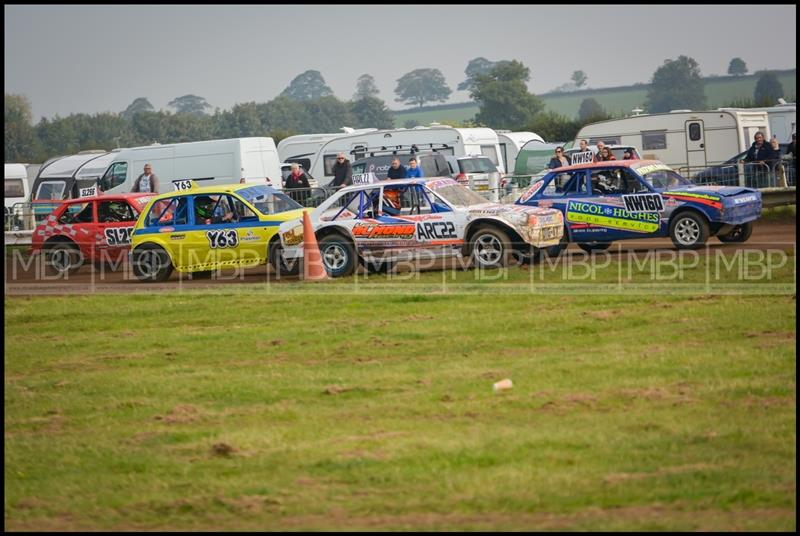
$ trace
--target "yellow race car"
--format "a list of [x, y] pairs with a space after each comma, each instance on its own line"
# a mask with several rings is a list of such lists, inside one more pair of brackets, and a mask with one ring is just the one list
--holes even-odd
[[133, 272], [140, 281], [157, 282], [166, 280], [173, 271], [209, 274], [220, 267], [242, 267], [259, 265], [269, 261], [279, 274], [293, 274], [299, 270], [299, 264], [287, 265], [280, 254], [281, 244], [277, 233], [279, 225], [283, 222], [302, 217], [304, 210], [299, 204], [278, 190], [266, 185], [240, 184], [200, 187], [191, 181], [175, 181], [176, 190], [152, 198], [142, 211], [132, 231], [130, 260]]

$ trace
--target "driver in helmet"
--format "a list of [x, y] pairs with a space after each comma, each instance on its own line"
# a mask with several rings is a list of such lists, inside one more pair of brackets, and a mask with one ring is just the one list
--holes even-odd
[[399, 215], [401, 207], [400, 198], [401, 193], [399, 188], [389, 187], [385, 187], [383, 191], [383, 206], [382, 211], [384, 214], [392, 216]]
[[202, 224], [223, 223], [232, 221], [232, 213], [225, 210], [221, 201], [217, 202], [209, 196], [199, 196], [194, 199], [195, 213], [195, 219], [197, 224]]

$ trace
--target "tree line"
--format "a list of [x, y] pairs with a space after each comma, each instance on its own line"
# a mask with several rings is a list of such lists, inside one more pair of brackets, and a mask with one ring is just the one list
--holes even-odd
[[[319, 71], [307, 70], [293, 79], [280, 95], [267, 102], [238, 103], [229, 110], [214, 109], [203, 97], [191, 94], [178, 97], [169, 102], [170, 111], [157, 111], [146, 97], [139, 97], [120, 113], [73, 114], [32, 124], [30, 103], [25, 96], [5, 93], [5, 161], [42, 162], [50, 157], [90, 149], [110, 149], [122, 147], [254, 136], [271, 136], [277, 141], [287, 136], [302, 133], [338, 132], [342, 126], [382, 128], [394, 128], [394, 116], [381, 98], [374, 77], [365, 73], [358, 78], [352, 100], [343, 101], [335, 97]], [[456, 88], [468, 92], [480, 108], [475, 117], [458, 126], [485, 126], [497, 129], [534, 131], [546, 139], [571, 140], [583, 125], [612, 117], [594, 98], [583, 99], [576, 120], [545, 110], [543, 100], [528, 90], [531, 69], [515, 59], [494, 61], [479, 57], [469, 61], [465, 69], [465, 79]], [[680, 108], [705, 109], [706, 97], [698, 63], [693, 58], [681, 56], [674, 60], [668, 59], [654, 72], [645, 104], [646, 112], [655, 113]], [[396, 101], [421, 107], [427, 102], [445, 102], [452, 92], [439, 69], [421, 67], [397, 78]], [[783, 95], [783, 88], [774, 73], [766, 72], [759, 78], [752, 101], [736, 103], [755, 106], [772, 105]], [[582, 70], [575, 70], [563, 90], [575, 90], [585, 86], [588, 78]], [[728, 73], [740, 75], [748, 71], [741, 58], [733, 58]]]

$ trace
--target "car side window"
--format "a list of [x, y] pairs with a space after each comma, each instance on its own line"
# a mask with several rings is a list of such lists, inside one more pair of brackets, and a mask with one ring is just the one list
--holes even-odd
[[87, 223], [91, 223], [93, 220], [92, 205], [91, 201], [86, 203], [75, 203], [68, 205], [66, 210], [59, 218], [58, 222], [62, 224]]
[[230, 201], [232, 207], [235, 220], [240, 221], [246, 221], [257, 220], [258, 216], [246, 205], [242, 201], [236, 197], [231, 196]]
[[588, 193], [585, 175], [585, 171], [581, 170], [576, 170], [571, 172], [565, 172], [556, 174], [545, 187], [542, 193], [543, 197], [561, 197], [578, 194], [586, 194]]
[[145, 227], [155, 227], [171, 225], [186, 225], [188, 222], [188, 197], [184, 196], [163, 199], [153, 204], [145, 220]]
[[100, 180], [99, 183], [102, 190], [107, 191], [124, 183], [126, 181], [128, 162], [116, 162], [111, 166]]
[[124, 201], [102, 201], [98, 203], [98, 219], [100, 223], [125, 222], [136, 221], [137, 217], [128, 203]]
[[623, 182], [619, 173], [616, 173], [620, 170], [604, 169], [594, 169], [591, 173], [591, 189], [593, 195], [611, 195], [623, 193], [622, 188]]

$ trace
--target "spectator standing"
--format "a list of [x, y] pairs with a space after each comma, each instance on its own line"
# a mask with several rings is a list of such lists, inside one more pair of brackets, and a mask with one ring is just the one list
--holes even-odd
[[554, 155], [551, 159], [548, 165], [548, 169], [553, 169], [570, 165], [570, 160], [564, 153], [563, 147], [559, 147], [555, 149]]
[[634, 160], [632, 152], [630, 149], [626, 149], [623, 154], [623, 160]]
[[300, 167], [298, 163], [291, 163], [291, 173], [286, 177], [284, 187], [286, 190], [288, 195], [294, 200], [304, 206], [310, 194], [310, 183], [307, 175]]
[[757, 131], [754, 136], [754, 142], [748, 150], [743, 162], [751, 162], [766, 163], [769, 161], [774, 159], [772, 148], [769, 144], [765, 143], [765, 138], [763, 132]]
[[152, 193], [158, 193], [158, 178], [152, 171], [151, 164], [147, 163], [144, 166], [144, 171], [135, 181], [131, 191], [133, 192]]
[[400, 164], [399, 158], [393, 158], [391, 165], [387, 173], [387, 179], [399, 179], [406, 178], [406, 168]]
[[616, 158], [613, 153], [612, 150], [607, 147], [604, 147], [601, 151], [602, 161], [612, 161], [616, 160]]
[[350, 162], [342, 152], [337, 155], [337, 159], [332, 169], [335, 178], [331, 181], [330, 186], [336, 188], [340, 188], [352, 184], [352, 167]]
[[777, 181], [777, 185], [784, 188], [788, 187], [785, 171], [785, 168], [782, 161], [780, 150], [780, 146], [776, 136], [774, 136], [770, 142], [774, 160], [770, 164], [774, 169], [775, 174]]
[[796, 179], [796, 133], [792, 133], [791, 140], [788, 146], [786, 152], [786, 156], [790, 156], [790, 161], [787, 167], [791, 170], [791, 176]]
[[603, 154], [603, 150], [605, 147], [605, 143], [602, 141], [598, 141], [597, 144], [597, 148], [598, 150], [594, 157], [593, 161], [596, 162], [604, 161]]
[[406, 178], [422, 178], [423, 174], [421, 169], [418, 165], [417, 161], [415, 157], [411, 157], [408, 162], [408, 166], [406, 169]]

